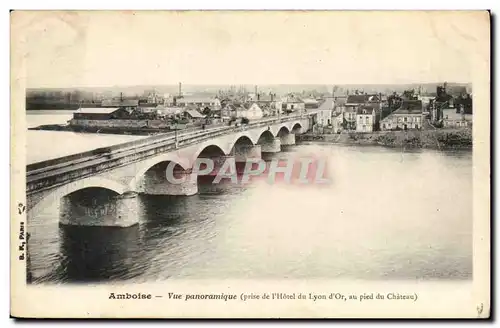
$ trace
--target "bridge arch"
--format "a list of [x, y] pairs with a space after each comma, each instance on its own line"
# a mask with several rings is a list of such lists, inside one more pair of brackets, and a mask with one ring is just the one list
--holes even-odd
[[251, 138], [251, 136], [247, 134], [243, 134], [234, 139], [233, 142], [231, 142], [228, 148], [229, 151], [227, 153], [231, 154], [233, 151], [235, 146], [240, 144], [251, 145], [255, 145], [255, 143]]
[[290, 129], [287, 127], [289, 126], [283, 125], [278, 131], [276, 135], [278, 137], [289, 134], [290, 133]]
[[302, 133], [303, 127], [301, 123], [299, 122], [294, 122], [292, 127], [291, 132], [295, 134], [299, 134]]
[[271, 131], [267, 130], [266, 130], [262, 132], [261, 132], [258, 138], [257, 144], [259, 144], [267, 140], [273, 140], [275, 136], [274, 135]]
[[224, 147], [220, 145], [216, 144], [204, 144], [195, 151], [191, 159], [191, 164], [195, 163], [196, 159], [197, 159], [201, 156], [202, 157], [206, 157], [211, 155], [216, 156], [224, 156], [228, 154], [228, 151], [227, 151], [223, 149]]
[[163, 162], [173, 162], [180, 166], [183, 170], [187, 170], [191, 168], [191, 164], [187, 158], [180, 157], [177, 153], [165, 153], [148, 160], [140, 164], [140, 166], [136, 167], [135, 174], [133, 178], [128, 185], [131, 190], [137, 190], [137, 184], [146, 173], [149, 170], [154, 167], [154, 166]]
[[223, 148], [223, 147], [217, 144], [207, 144], [209, 145], [204, 145], [197, 150], [194, 154], [194, 157], [197, 158], [201, 155], [207, 154], [218, 153], [224, 154], [226, 153]]
[[89, 188], [100, 188], [110, 190], [118, 194], [122, 194], [130, 190], [128, 186], [109, 179], [98, 177], [89, 177], [66, 184], [48, 192], [48, 194], [46, 195], [33, 205], [29, 211], [31, 213], [40, 213], [55, 202], [59, 202], [64, 197], [77, 191]]

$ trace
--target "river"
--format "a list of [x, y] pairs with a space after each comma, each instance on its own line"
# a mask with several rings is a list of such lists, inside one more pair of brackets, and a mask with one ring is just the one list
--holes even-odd
[[[201, 185], [198, 195], [186, 197], [140, 196], [140, 224], [129, 228], [93, 228], [59, 226], [57, 204], [39, 214], [27, 225], [32, 237], [29, 244], [32, 276], [35, 283], [54, 283], [91, 281], [104, 283], [161, 281], [174, 278], [213, 278], [220, 279], [243, 278], [337, 278], [375, 280], [403, 279], [407, 280], [472, 279], [472, 151], [449, 152], [426, 150], [405, 151], [376, 147], [360, 147], [311, 143], [298, 145], [275, 155], [281, 158], [320, 156], [326, 159], [331, 183], [323, 186], [302, 186], [260, 181], [245, 186], [227, 184], [216, 194], [210, 185]], [[96, 142], [93, 136], [62, 132], [48, 132], [74, 136]], [[68, 143], [57, 142], [57, 152], [65, 153]], [[86, 151], [89, 146], [79, 143], [72, 150]], [[108, 137], [119, 138], [125, 143], [129, 136], [102, 136], [103, 140]], [[42, 119], [55, 123], [48, 115]]]

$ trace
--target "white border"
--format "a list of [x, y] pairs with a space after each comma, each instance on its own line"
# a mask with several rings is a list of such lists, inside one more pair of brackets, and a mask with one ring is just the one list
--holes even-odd
[[[10, 152], [10, 127], [9, 98], [10, 94], [9, 81], [10, 64], [9, 59], [9, 8], [25, 9], [142, 9], [242, 9], [347, 9], [351, 10], [360, 9], [404, 10], [417, 9], [492, 9], [492, 12], [498, 14], [500, 10], [500, 2], [479, 0], [469, 1], [456, 1], [440, 2], [435, 0], [419, 1], [369, 1], [353, 0], [336, 3], [310, 0], [306, 1], [296, 1], [290, 0], [283, 2], [270, 3], [269, 0], [240, 1], [236, 2], [232, 1], [190, 1], [184, 0], [177, 3], [167, 3], [156, 1], [131, 1], [127, 0], [117, 1], [89, 0], [83, 1], [53, 1], [3, 1], [1, 15], [1, 37], [6, 50], [2, 52], [2, 61], [5, 74], [2, 80], [3, 103], [0, 122], [5, 125], [0, 130], [1, 135], [0, 142], [4, 156]], [[1, 197], [2, 207], [4, 211], [3, 222], [5, 226], [2, 230], [3, 234], [2, 263], [9, 263], [10, 252], [9, 245], [9, 219], [10, 215], [9, 202], [10, 191], [8, 182], [10, 178], [8, 161], [4, 160], [0, 172], [4, 175], [2, 180], [3, 188]], [[10, 288], [9, 274], [8, 270], [2, 270], [3, 291], [2, 306], [5, 312], [2, 318], [9, 318]], [[497, 84], [492, 94], [496, 96], [500, 91]], [[500, 121], [498, 113], [494, 125], [499, 126]], [[105, 324], [93, 322], [93, 326], [99, 326]], [[497, 38], [497, 33], [494, 33], [494, 43]], [[13, 320], [8, 320], [8, 324], [14, 324]], [[145, 323], [134, 322], [133, 324], [141, 325]], [[498, 139], [497, 146], [495, 150], [498, 151]], [[334, 323], [343, 325], [344, 323]]]

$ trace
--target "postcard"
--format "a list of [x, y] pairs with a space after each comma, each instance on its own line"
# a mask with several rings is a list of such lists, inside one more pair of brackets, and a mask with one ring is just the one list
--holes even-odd
[[11, 11], [11, 316], [21, 318], [486, 318], [490, 317], [490, 12], [482, 11], [32, 11]]

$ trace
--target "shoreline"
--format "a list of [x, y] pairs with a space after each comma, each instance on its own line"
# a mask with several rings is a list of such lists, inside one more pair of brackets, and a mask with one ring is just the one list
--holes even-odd
[[388, 131], [384, 131], [365, 133], [356, 133], [356, 132], [337, 134], [316, 134], [308, 133], [296, 136], [297, 142], [309, 142], [333, 144], [339, 144], [355, 146], [377, 146], [389, 148], [425, 149], [442, 150], [472, 150], [473, 146], [472, 141], [472, 129], [437, 129], [435, 130], [428, 130]]
[[[307, 133], [300, 135], [296, 135], [296, 142], [310, 142], [332, 144], [339, 144], [355, 146], [377, 146], [389, 148], [401, 148], [401, 147], [417, 149], [452, 150], [472, 150], [473, 146], [472, 141], [472, 129], [468, 128], [458, 129], [445, 129], [423, 130], [391, 131], [383, 131], [364, 133], [352, 132], [337, 134], [319, 134]], [[68, 125], [51, 124], [30, 128], [27, 130], [58, 131], [64, 131], [81, 133], [100, 134], [131, 135], [142, 136], [173, 132], [175, 130], [156, 128], [135, 128], [109, 127], [105, 128], [87, 127], [72, 127]]]

